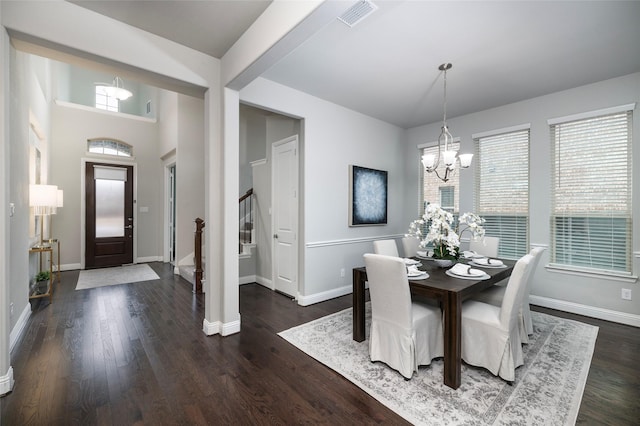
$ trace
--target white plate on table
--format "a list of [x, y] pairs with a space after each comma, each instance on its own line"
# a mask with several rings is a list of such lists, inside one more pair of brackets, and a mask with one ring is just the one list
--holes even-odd
[[473, 251], [463, 251], [463, 257], [466, 259], [481, 259], [486, 257], [487, 256], [481, 255]]
[[421, 262], [417, 260], [408, 258], [404, 258], [404, 263], [409, 266], [415, 265], [416, 266], [421, 266]]
[[432, 252], [423, 251], [419, 251], [416, 253], [416, 257], [420, 259], [431, 260], [432, 260]]
[[417, 274], [413, 274], [407, 273], [407, 277], [410, 279], [425, 279], [429, 277], [428, 273], [423, 271], [420, 272], [422, 273]]
[[459, 275], [454, 273], [449, 270], [448, 270], [444, 273], [452, 277], [460, 279], [475, 280], [486, 280], [490, 278], [491, 278], [488, 274], [480, 275], [482, 276], [474, 275]]
[[488, 268], [496, 268], [498, 269], [505, 268], [508, 267], [504, 264], [496, 264], [494, 265], [490, 264], [486, 264], [478, 263], [474, 260], [470, 260], [469, 264], [477, 267]]

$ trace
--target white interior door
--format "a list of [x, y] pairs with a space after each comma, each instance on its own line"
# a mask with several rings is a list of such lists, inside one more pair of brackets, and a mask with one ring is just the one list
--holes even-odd
[[297, 297], [298, 291], [298, 281], [297, 277], [298, 265], [298, 242], [297, 238], [298, 228], [298, 139], [297, 135], [276, 142], [272, 147], [272, 194], [273, 246], [273, 280], [275, 290], [284, 293], [293, 297]]

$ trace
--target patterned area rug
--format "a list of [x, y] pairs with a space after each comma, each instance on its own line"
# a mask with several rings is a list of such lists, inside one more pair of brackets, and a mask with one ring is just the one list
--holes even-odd
[[114, 285], [159, 279], [158, 275], [153, 271], [149, 265], [145, 264], [136, 264], [117, 267], [104, 268], [80, 271], [78, 281], [76, 286], [76, 290], [80, 290], [106, 286]]
[[[372, 363], [368, 355], [368, 340], [359, 343], [352, 340], [352, 310], [348, 309], [279, 333], [279, 335], [301, 350], [345, 377], [386, 406], [410, 422], [423, 425], [574, 425], [577, 417], [598, 331], [597, 327], [532, 311], [535, 332], [529, 344], [524, 346], [525, 364], [516, 370], [516, 379], [513, 387], [486, 370], [462, 364], [462, 385], [456, 391], [443, 384], [443, 360], [434, 360], [430, 366], [421, 367], [410, 381], [405, 381], [401, 375], [380, 362]], [[371, 319], [370, 304], [368, 301], [366, 318], [367, 336]]]

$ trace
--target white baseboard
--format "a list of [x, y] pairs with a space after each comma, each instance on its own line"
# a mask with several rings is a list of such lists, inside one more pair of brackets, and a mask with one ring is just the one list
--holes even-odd
[[60, 266], [60, 270], [63, 271], [76, 270], [80, 270], [81, 268], [81, 264], [79, 263], [76, 263], [72, 264], [64, 264]]
[[529, 298], [531, 304], [539, 306], [563, 311], [590, 317], [638, 327], [640, 327], [640, 315], [632, 314], [601, 308], [564, 301], [540, 296], [530, 295]]
[[241, 330], [241, 322], [239, 318], [238, 320], [228, 323], [223, 323], [221, 329], [221, 335], [224, 336], [228, 336], [232, 334], [239, 333]]
[[15, 345], [21, 336], [26, 326], [31, 314], [31, 305], [28, 301], [27, 303], [10, 333], [10, 352], [14, 349]]
[[298, 304], [302, 306], [309, 306], [309, 305], [321, 302], [352, 293], [353, 289], [354, 288], [350, 285], [327, 291], [306, 296], [298, 295]]
[[206, 318], [203, 321], [203, 332], [208, 336], [221, 333], [220, 332], [221, 326], [221, 322], [217, 321], [213, 322], [209, 322]]
[[220, 321], [210, 322], [205, 319], [203, 321], [203, 332], [208, 336], [217, 334], [221, 334], [221, 336], [226, 336], [240, 332], [241, 324], [240, 320], [235, 321], [228, 323], [221, 323]]
[[255, 281], [257, 283], [271, 290], [275, 290], [275, 288], [271, 280], [268, 279], [260, 276], [256, 276]]
[[249, 276], [239, 277], [239, 285], [248, 284], [257, 282], [256, 275], [247, 275]]
[[0, 396], [11, 392], [14, 385], [13, 370], [10, 365], [7, 373], [1, 376], [0, 377]]
[[162, 262], [163, 260], [163, 256], [149, 256], [147, 257], [138, 257], [135, 262], [136, 263], [141, 263], [158, 262]]

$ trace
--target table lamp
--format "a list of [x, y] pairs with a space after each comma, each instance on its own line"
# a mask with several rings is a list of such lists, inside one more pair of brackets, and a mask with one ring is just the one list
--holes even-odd
[[58, 205], [58, 188], [54, 185], [50, 185], [30, 184], [29, 200], [29, 204], [33, 209], [34, 215], [41, 216], [40, 227], [40, 243], [39, 247], [43, 247], [43, 228], [44, 216], [46, 216], [54, 213]]

